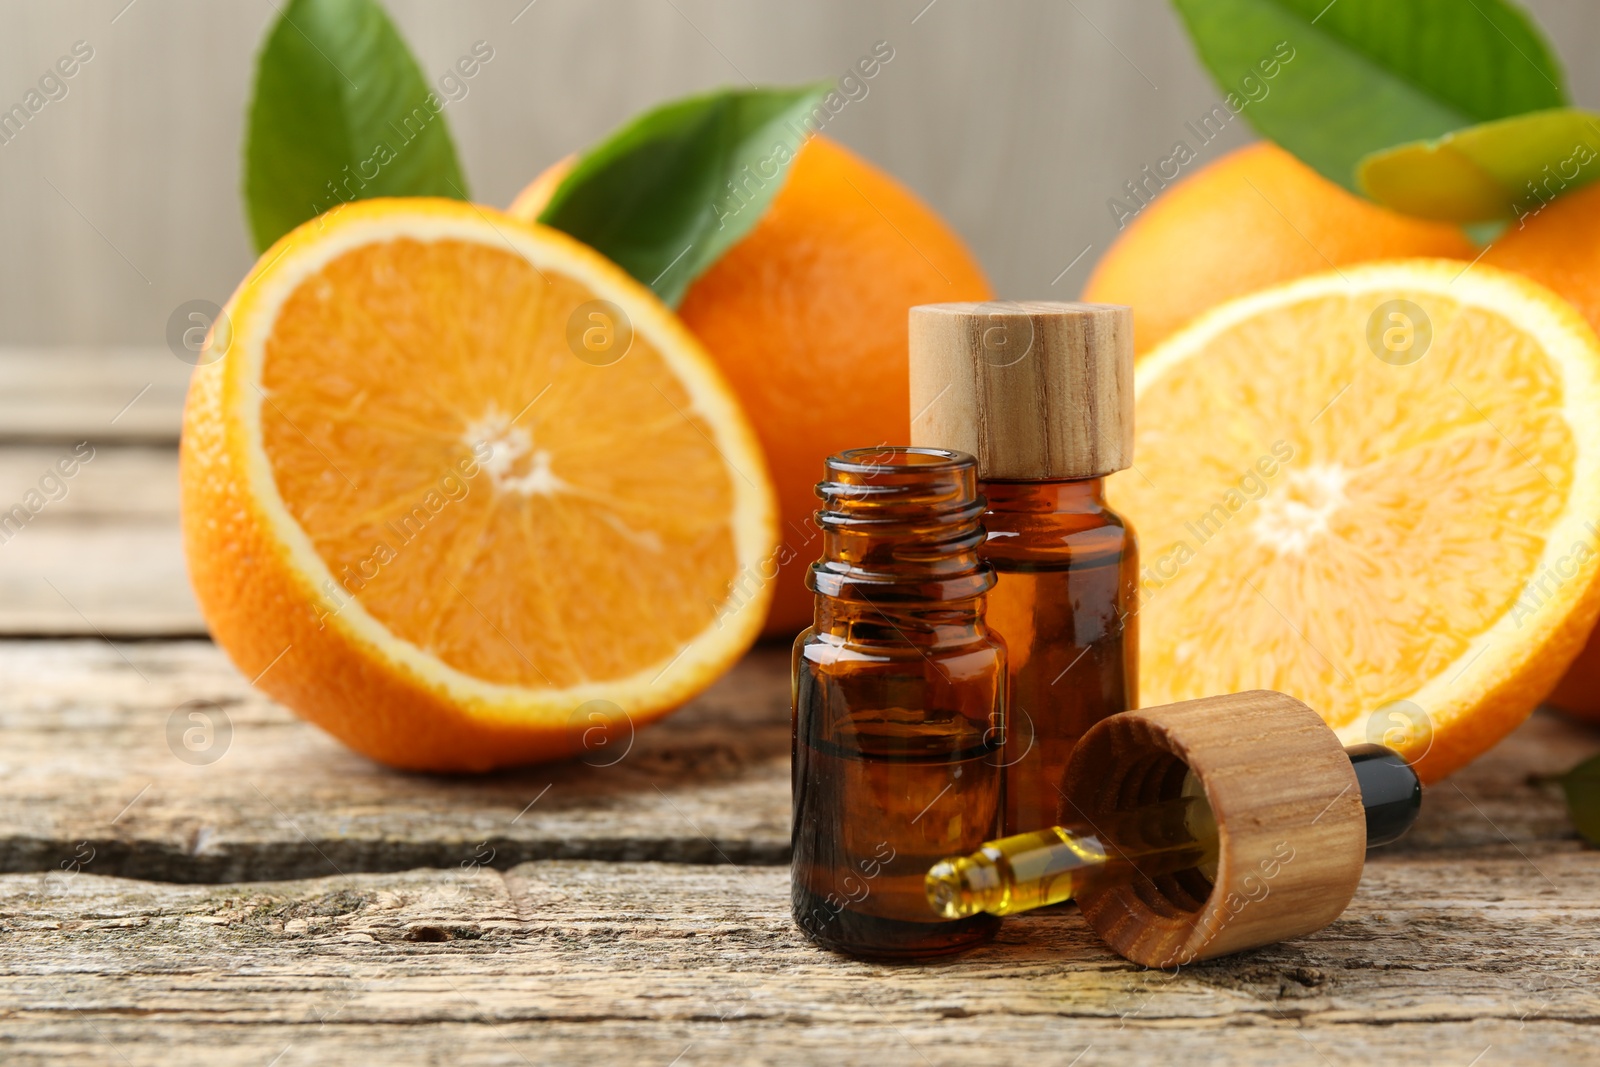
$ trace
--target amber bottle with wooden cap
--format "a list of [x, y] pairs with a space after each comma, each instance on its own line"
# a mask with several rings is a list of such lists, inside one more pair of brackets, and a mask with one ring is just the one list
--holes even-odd
[[969, 851], [1001, 833], [1002, 774], [998, 760], [1005, 686], [1005, 654], [984, 625], [984, 599], [994, 582], [994, 569], [980, 558], [982, 505], [972, 456], [932, 449], [895, 447], [854, 450], [829, 458], [819, 491], [823, 555], [808, 571], [807, 584], [816, 593], [814, 625], [796, 639], [793, 660], [793, 749], [792, 902], [794, 919], [810, 939], [827, 948], [873, 957], [919, 957], [949, 952], [992, 938], [1001, 920], [987, 913], [942, 920], [927, 907], [923, 880], [930, 864], [948, 853]]
[[1133, 529], [1106, 503], [1104, 478], [1131, 463], [1133, 426], [1132, 319], [1128, 307], [1088, 304], [991, 302], [918, 306], [910, 312], [910, 376], [913, 445], [968, 451], [976, 457], [981, 490], [986, 498], [984, 554], [999, 574], [988, 604], [988, 624], [1007, 644], [1010, 692], [1002, 761], [1006, 767], [1006, 833], [1037, 829], [1056, 823], [1066, 768], [1077, 740], [1095, 723], [1136, 703], [1137, 555]]
[[1342, 914], [1359, 883], [1366, 849], [1395, 840], [1409, 828], [1421, 804], [1421, 782], [1399, 754], [1375, 744], [1344, 748], [1314, 710], [1281, 692], [1254, 691], [1123, 713], [1102, 721], [1084, 736], [1071, 759], [1063, 825], [990, 842], [970, 855], [949, 858], [930, 869], [925, 885], [931, 910], [942, 917], [1011, 913], [1076, 898], [1089, 925], [1118, 953], [1147, 966], [1172, 967], [1314, 932]]

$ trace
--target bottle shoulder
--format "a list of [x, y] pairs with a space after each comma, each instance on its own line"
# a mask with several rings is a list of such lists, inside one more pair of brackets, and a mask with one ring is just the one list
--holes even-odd
[[998, 566], [1044, 559], [1072, 566], [1101, 566], [1113, 564], [1136, 553], [1137, 539], [1132, 523], [1108, 506], [1091, 512], [1009, 513], [989, 513], [984, 518], [986, 538], [981, 554]]

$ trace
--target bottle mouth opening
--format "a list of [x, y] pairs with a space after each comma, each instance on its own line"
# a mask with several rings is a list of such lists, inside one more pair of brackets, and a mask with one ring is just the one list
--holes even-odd
[[977, 491], [976, 459], [965, 453], [940, 449], [905, 446], [880, 446], [847, 450], [827, 459], [823, 479], [814, 489], [824, 506], [816, 517], [823, 526], [904, 525], [908, 534], [917, 528], [975, 523], [984, 511], [984, 501]]
[[829, 458], [826, 465], [830, 472], [871, 476], [875, 474], [891, 474], [896, 471], [920, 474], [939, 474], [975, 467], [976, 460], [965, 452], [914, 446], [884, 446], [848, 449]]

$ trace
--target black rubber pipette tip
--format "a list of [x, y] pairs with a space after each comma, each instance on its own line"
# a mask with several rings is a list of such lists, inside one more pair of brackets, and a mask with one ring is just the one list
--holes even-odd
[[1345, 747], [1356, 775], [1366, 818], [1368, 848], [1391, 843], [1403, 835], [1415, 821], [1421, 805], [1422, 785], [1410, 764], [1396, 751], [1377, 744], [1363, 744]]

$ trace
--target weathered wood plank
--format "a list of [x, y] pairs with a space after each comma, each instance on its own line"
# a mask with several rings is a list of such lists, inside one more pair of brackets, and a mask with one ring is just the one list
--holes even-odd
[[175, 444], [178, 439], [182, 406], [192, 367], [164, 348], [103, 346], [99, 347], [0, 347], [0, 442], [134, 442]]
[[86, 634], [130, 638], [204, 635], [205, 626], [190, 590], [176, 522], [99, 524], [51, 523], [48, 528], [28, 529], [0, 549], [0, 636], [64, 636]]
[[[8, 741], [0, 756], [0, 871], [50, 870], [91, 849], [93, 872], [182, 881], [230, 881], [432, 866], [449, 868], [492, 854], [499, 866], [545, 856], [777, 863], [788, 848], [788, 658], [782, 649], [761, 649], [689, 708], [665, 723], [572, 761], [479, 777], [456, 778], [395, 773], [356, 755], [263, 697], [206, 641], [109, 644], [89, 641], [0, 642], [0, 732]], [[195, 766], [179, 758], [192, 700], [214, 721], [215, 762]]]
[[498, 1063], [840, 1062], [1038, 1062], [1351, 1063], [1591, 1062], [1600, 997], [1596, 971], [1600, 908], [1592, 891], [1600, 854], [1566, 843], [1513, 849], [1448, 852], [1371, 865], [1351, 910], [1323, 933], [1169, 973], [1139, 970], [1103, 949], [1071, 908], [1010, 919], [996, 944], [935, 964], [886, 966], [836, 957], [811, 948], [788, 922], [787, 873], [780, 868], [548, 861], [495, 871], [427, 871], [221, 887], [176, 886], [65, 874], [0, 877], [0, 1047], [7, 1062], [32, 1063], [67, 1055], [133, 1064], [169, 1062], [174, 1046], [203, 1063], [370, 1063], [379, 1043], [409, 1062]]
[[57, 635], [176, 636], [205, 634], [205, 627], [188, 584], [178, 522], [177, 451], [169, 446], [118, 445], [80, 436], [77, 440], [0, 447], [0, 635]]
[[[31, 490], [40, 490], [40, 497], [31, 502], [40, 509], [19, 529], [5, 528], [6, 546], [52, 523], [175, 523], [179, 506], [177, 450], [172, 446], [108, 444], [87, 436], [53, 443], [13, 444], [0, 447], [0, 512], [24, 501]], [[54, 473], [56, 481], [47, 480]]]
[[[260, 880], [489, 862], [498, 867], [541, 858], [645, 859], [773, 864], [786, 861], [789, 809], [787, 653], [782, 647], [762, 646], [702, 698], [661, 724], [586, 758], [473, 778], [397, 774], [357, 756], [254, 691], [213, 645], [200, 641], [120, 643], [77, 641], [0, 642], [0, 730], [8, 741], [0, 757], [0, 871], [52, 870], [92, 849], [91, 872], [187, 882]], [[1428, 794], [1419, 826], [1389, 853], [1417, 857], [1442, 849], [1576, 840], [1558, 791], [1530, 778], [1557, 773], [1600, 748], [1600, 731], [1539, 713], [1492, 753]], [[190, 765], [175, 756], [167, 731], [189, 729], [187, 701], [214, 703], [203, 711], [232, 726], [224, 754], [210, 765]]]

